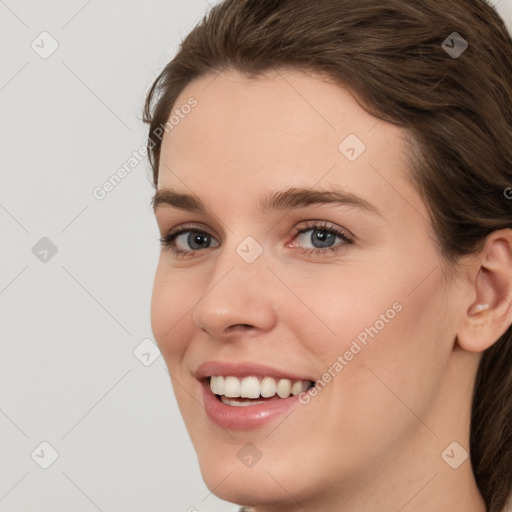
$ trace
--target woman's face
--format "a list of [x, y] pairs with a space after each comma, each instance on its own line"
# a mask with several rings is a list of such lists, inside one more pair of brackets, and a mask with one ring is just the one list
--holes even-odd
[[[172, 112], [189, 103], [163, 139], [155, 214], [162, 238], [177, 227], [188, 230], [174, 238], [174, 246], [163, 247], [155, 278], [152, 302], [152, 328], [172, 378], [177, 401], [196, 450], [205, 484], [221, 498], [238, 503], [305, 503], [313, 496], [329, 496], [333, 489], [355, 492], [388, 467], [414, 478], [432, 460], [452, 471], [441, 459], [440, 453], [450, 441], [450, 417], [442, 418], [450, 358], [456, 337], [455, 306], [460, 289], [442, 280], [441, 261], [430, 234], [430, 224], [424, 202], [409, 183], [403, 130], [368, 115], [346, 90], [312, 76], [285, 70], [252, 80], [231, 71], [198, 79], [183, 91]], [[247, 393], [258, 392], [263, 378], [316, 381], [316, 389], [285, 399], [278, 395], [243, 406], [233, 397], [231, 406], [224, 403], [208, 389], [207, 378], [213, 375], [230, 376], [223, 393], [236, 395], [237, 381]], [[174, 197], [168, 192], [193, 196], [205, 209], [193, 209], [192, 201]], [[304, 193], [287, 199], [286, 190]], [[272, 380], [265, 379], [268, 395], [272, 392]], [[331, 191], [323, 203], [312, 201]], [[283, 380], [280, 393], [286, 396], [287, 381]], [[173, 254], [173, 247], [187, 254]]]

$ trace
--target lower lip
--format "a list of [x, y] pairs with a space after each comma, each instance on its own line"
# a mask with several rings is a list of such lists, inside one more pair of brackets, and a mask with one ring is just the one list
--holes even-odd
[[201, 380], [200, 384], [202, 388], [204, 405], [207, 415], [211, 421], [223, 428], [237, 430], [252, 430], [267, 424], [271, 422], [287, 412], [295, 405], [299, 404], [299, 395], [291, 396], [286, 399], [280, 399], [266, 402], [256, 405], [242, 406], [238, 407], [225, 404], [215, 395], [211, 391], [209, 383]]

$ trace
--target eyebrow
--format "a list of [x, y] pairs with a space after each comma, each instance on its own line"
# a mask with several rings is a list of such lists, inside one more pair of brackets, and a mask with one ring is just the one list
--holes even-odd
[[[317, 204], [332, 204], [338, 206], [347, 206], [354, 207], [371, 214], [382, 216], [380, 210], [368, 201], [350, 192], [334, 188], [326, 190], [317, 190], [301, 188], [291, 188], [286, 190], [272, 192], [263, 197], [259, 207], [261, 213], [266, 213], [271, 211], [280, 210], [298, 209]], [[208, 209], [203, 201], [195, 195], [177, 192], [165, 186], [156, 192], [151, 202], [155, 213], [162, 205], [188, 211], [207, 214]]]

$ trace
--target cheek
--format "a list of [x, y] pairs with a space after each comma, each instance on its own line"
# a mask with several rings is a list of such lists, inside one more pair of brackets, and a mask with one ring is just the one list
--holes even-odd
[[394, 293], [387, 283], [367, 271], [360, 271], [353, 266], [342, 269], [334, 268], [333, 272], [327, 272], [323, 275], [317, 274], [310, 280], [302, 280], [300, 286], [295, 286], [296, 295], [302, 299], [302, 304], [297, 303], [288, 308], [288, 313], [294, 316], [290, 320], [290, 325], [296, 326], [296, 336], [313, 352], [317, 355], [324, 366], [328, 366], [335, 361], [338, 355], [342, 355], [351, 348], [353, 340], [357, 340], [362, 347], [376, 332], [381, 333], [400, 315], [401, 306], [397, 302], [398, 293]]
[[[334, 441], [342, 436], [344, 441], [343, 451], [346, 461], [354, 461], [389, 450], [411, 436], [419, 427], [427, 437], [431, 435], [411, 411], [421, 418], [426, 417], [442, 382], [444, 367], [443, 361], [449, 354], [448, 334], [443, 332], [442, 310], [445, 305], [438, 295], [442, 284], [438, 274], [433, 275], [411, 294], [411, 277], [419, 273], [411, 267], [402, 269], [401, 278], [392, 286], [387, 282], [358, 274], [359, 278], [346, 276], [337, 283], [325, 284], [323, 290], [327, 293], [311, 296], [315, 311], [334, 332], [329, 332], [320, 321], [312, 321], [313, 316], [299, 311], [295, 313], [298, 324], [296, 334], [309, 348], [308, 353], [314, 356], [319, 372], [325, 372], [319, 379], [325, 382], [312, 402], [322, 409], [322, 439]], [[307, 454], [314, 460], [320, 447], [323, 451], [318, 461], [336, 459], [340, 452], [332, 452], [332, 443], [322, 441]]]
[[179, 272], [174, 272], [166, 267], [160, 260], [155, 276], [153, 287], [151, 305], [151, 326], [156, 341], [167, 363], [172, 362], [181, 356], [187, 347], [187, 337], [185, 331], [188, 322], [188, 317], [191, 313], [190, 308], [197, 298], [192, 297], [194, 287], [187, 285], [179, 275]]
[[[343, 339], [343, 348], [352, 359], [343, 371], [350, 385], [352, 399], [368, 406], [368, 411], [379, 411], [380, 419], [385, 423], [393, 418], [401, 418], [407, 424], [409, 413], [404, 403], [421, 417], [425, 415], [435, 399], [437, 391], [442, 384], [445, 366], [450, 354], [452, 337], [444, 309], [446, 305], [441, 296], [442, 283], [439, 272], [433, 274], [411, 293], [411, 282], [419, 282], [418, 273], [410, 269], [411, 280], [403, 277], [393, 287], [389, 286], [375, 291], [361, 307], [353, 306], [353, 318], [345, 323], [351, 329]], [[350, 355], [354, 343], [362, 349], [355, 355]], [[376, 418], [372, 417], [368, 423], [372, 425]]]
[[[295, 291], [313, 311], [309, 311], [302, 305], [289, 309], [290, 325], [294, 325], [296, 337], [314, 358], [317, 371], [332, 389], [346, 386], [345, 379], [351, 379], [351, 394], [355, 393], [361, 401], [372, 402], [376, 386], [383, 386], [378, 377], [382, 378], [391, 389], [403, 391], [410, 404], [428, 397], [441, 380], [444, 362], [449, 356], [451, 337], [446, 316], [446, 304], [441, 297], [443, 285], [439, 269], [423, 280], [431, 267], [412, 264], [398, 264], [399, 258], [388, 264], [386, 274], [379, 268], [367, 267], [364, 271], [358, 271], [353, 264], [328, 275], [317, 275], [315, 281], [303, 282]], [[355, 384], [364, 375], [365, 385]], [[390, 390], [389, 399], [397, 401]]]

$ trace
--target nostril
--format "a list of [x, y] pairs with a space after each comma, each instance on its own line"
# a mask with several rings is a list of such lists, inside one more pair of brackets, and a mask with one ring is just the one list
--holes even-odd
[[254, 326], [249, 324], [235, 324], [237, 325], [233, 325], [228, 328], [229, 331], [237, 330], [241, 330], [245, 331], [249, 330], [254, 329]]

